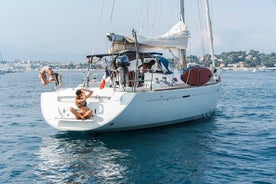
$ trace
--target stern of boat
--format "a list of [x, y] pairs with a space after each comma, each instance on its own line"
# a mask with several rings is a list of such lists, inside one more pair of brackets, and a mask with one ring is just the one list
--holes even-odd
[[114, 93], [112, 89], [108, 89], [99, 91], [98, 89], [91, 89], [94, 91], [93, 96], [88, 99], [87, 100], [88, 107], [93, 111], [93, 115], [91, 119], [83, 120], [79, 120], [75, 119], [74, 115], [70, 112], [70, 108], [73, 107], [77, 108], [74, 103], [75, 99], [75, 89], [69, 89], [65, 90], [51, 92], [45, 92], [41, 94], [41, 111], [44, 118], [47, 123], [53, 127], [60, 130], [75, 131], [88, 131], [95, 130], [104, 126], [106, 126], [124, 110], [133, 98], [135, 94], [134, 93], [116, 92]]

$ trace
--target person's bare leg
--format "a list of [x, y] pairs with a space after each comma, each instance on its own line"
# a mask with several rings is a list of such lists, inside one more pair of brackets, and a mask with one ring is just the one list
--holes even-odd
[[89, 110], [82, 116], [86, 119], [90, 119], [92, 115], [92, 110]]
[[73, 108], [71, 106], [70, 110], [75, 116], [76, 119], [82, 119], [85, 117], [83, 116], [79, 113]]

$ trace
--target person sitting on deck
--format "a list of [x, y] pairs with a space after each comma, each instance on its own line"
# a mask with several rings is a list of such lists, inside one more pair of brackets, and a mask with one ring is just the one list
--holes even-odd
[[[75, 115], [76, 119], [82, 120], [89, 119], [92, 117], [92, 110], [88, 108], [86, 99], [92, 96], [93, 92], [92, 90], [78, 89], [77, 91], [76, 89], [76, 94], [75, 103], [78, 108], [77, 110], [71, 106], [70, 111]], [[86, 93], [87, 91], [88, 93], [88, 94]]]

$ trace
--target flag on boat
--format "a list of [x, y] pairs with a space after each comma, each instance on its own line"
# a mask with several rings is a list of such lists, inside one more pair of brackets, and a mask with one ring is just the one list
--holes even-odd
[[105, 86], [106, 82], [109, 78], [110, 77], [110, 73], [106, 65], [105, 70], [105, 72], [102, 78], [100, 86], [100, 89], [103, 89]]

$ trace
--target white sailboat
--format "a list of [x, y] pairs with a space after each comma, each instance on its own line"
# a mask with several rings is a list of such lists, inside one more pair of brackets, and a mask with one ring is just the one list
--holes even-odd
[[[177, 71], [170, 71], [168, 66], [169, 60], [156, 50], [175, 49], [179, 51], [179, 59], [180, 64], [185, 65], [185, 57], [189, 33], [184, 21], [183, 4], [183, 0], [180, 0], [181, 10], [181, 14], [180, 21], [164, 35], [158, 37], [150, 38], [137, 36], [133, 29], [133, 38], [128, 37], [111, 33], [107, 34], [108, 39], [112, 44], [108, 54], [97, 54], [87, 56], [90, 65], [95, 58], [100, 59], [107, 58], [111, 59], [111, 65], [104, 73], [109, 75], [110, 82], [106, 82], [104, 88], [100, 89], [98, 83], [90, 78], [94, 71], [88, 70], [86, 81], [80, 87], [95, 91], [87, 101], [88, 106], [93, 112], [93, 118], [84, 120], [77, 120], [70, 111], [70, 107], [76, 107], [75, 102], [75, 92], [80, 86], [73, 88], [64, 88], [49, 92], [45, 92], [41, 94], [41, 111], [46, 122], [53, 127], [60, 130], [73, 131], [84, 131], [99, 132], [122, 131], [169, 125], [209, 117], [215, 112], [221, 86], [220, 76], [215, 71], [215, 66], [213, 54], [213, 46], [211, 42], [211, 50], [213, 62], [212, 68], [200, 66], [193, 66]], [[207, 6], [208, 9], [208, 1], [206, 0]], [[212, 32], [210, 28], [210, 36]], [[212, 35], [210, 39], [212, 43]]]
[[[0, 75], [3, 74], [7, 73], [6, 72], [6, 70], [2, 70], [0, 67]], [[4, 64], [4, 61], [0, 50], [1, 63]]]

